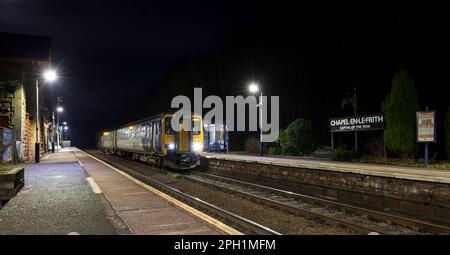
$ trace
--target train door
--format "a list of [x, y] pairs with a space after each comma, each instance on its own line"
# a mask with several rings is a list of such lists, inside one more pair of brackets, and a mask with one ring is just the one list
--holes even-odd
[[182, 122], [181, 128], [180, 132], [176, 132], [176, 139], [178, 143], [178, 151], [181, 152], [189, 152], [190, 150], [191, 139], [190, 134], [190, 127], [186, 126], [188, 125], [188, 122]]

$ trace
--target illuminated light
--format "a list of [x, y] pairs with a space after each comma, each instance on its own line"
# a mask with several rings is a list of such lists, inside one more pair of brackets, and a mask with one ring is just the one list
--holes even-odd
[[58, 76], [57, 78], [57, 73], [53, 70], [47, 70], [46, 72], [45, 70], [43, 77], [44, 75], [44, 79], [48, 82], [52, 82], [56, 80], [57, 80]]
[[63, 125], [67, 125], [67, 122], [63, 122]]
[[103, 134], [104, 136], [108, 136], [109, 134], [109, 132], [104, 132]]
[[127, 127], [131, 130], [135, 127], [132, 126]]
[[193, 145], [193, 151], [196, 152], [200, 151], [202, 148], [202, 144], [199, 142], [194, 142]]
[[259, 91], [259, 86], [255, 83], [251, 83], [248, 88], [251, 93], [255, 93]]
[[176, 146], [172, 143], [166, 145], [169, 150], [173, 150], [175, 147]]
[[57, 106], [57, 112], [63, 112], [63, 107], [59, 106], [58, 108]]
[[64, 130], [68, 130], [68, 126], [64, 126]]

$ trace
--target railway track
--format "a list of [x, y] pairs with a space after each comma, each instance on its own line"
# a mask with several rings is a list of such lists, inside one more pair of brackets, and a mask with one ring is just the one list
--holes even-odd
[[341, 225], [365, 234], [373, 232], [383, 234], [450, 234], [450, 228], [417, 220], [367, 209], [309, 196], [242, 181], [234, 179], [201, 172], [194, 172], [183, 177], [192, 181], [243, 197], [258, 203], [277, 208], [284, 211], [303, 216], [312, 217], [334, 224]]
[[272, 235], [281, 235], [281, 234], [267, 227], [250, 220], [207, 202], [201, 199], [180, 191], [150, 177], [133, 170], [128, 165], [133, 165], [137, 162], [127, 162], [127, 165], [118, 162], [118, 161], [100, 154], [87, 151], [84, 151], [87, 153], [102, 160], [115, 167], [123, 171], [133, 177], [169, 195], [194, 207], [208, 214], [221, 220], [225, 223], [233, 227], [238, 227], [238, 229], [246, 229], [245, 234]]

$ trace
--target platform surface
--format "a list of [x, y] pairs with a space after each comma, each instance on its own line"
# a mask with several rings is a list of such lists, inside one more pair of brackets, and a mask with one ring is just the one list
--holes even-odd
[[195, 214], [195, 210], [189, 211], [164, 198], [155, 191], [150, 190], [119, 171], [76, 148], [65, 148], [58, 152], [43, 157], [40, 164], [25, 164], [25, 188], [0, 209], [0, 234], [31, 234], [58, 235], [75, 234], [88, 235], [92, 234], [107, 235], [123, 234], [192, 235], [207, 235], [230, 234], [230, 229], [207, 221]]
[[444, 183], [450, 184], [450, 170], [430, 169], [405, 167], [388, 165], [384, 165], [340, 162], [308, 159], [299, 159], [291, 157], [287, 158], [283, 157], [260, 156], [226, 153], [203, 153], [202, 156], [209, 158], [214, 158], [235, 161], [240, 161], [252, 163], [270, 164], [298, 168], [324, 170], [360, 174], [377, 176], [422, 181]]
[[86, 181], [85, 171], [81, 168], [73, 154], [64, 152], [54, 153], [55, 157], [43, 158], [40, 164], [24, 164], [25, 170], [25, 187], [0, 210], [0, 235], [11, 234], [63, 235], [70, 234], [96, 234], [111, 235], [121, 233], [111, 221], [98, 196], [92, 192], [91, 188]]
[[91, 156], [80, 150], [73, 148], [72, 152], [82, 164], [83, 168], [87, 171], [88, 175], [94, 179], [106, 198], [119, 216], [131, 230], [133, 234], [184, 235], [208, 235], [227, 234], [227, 233], [192, 214], [160, 196], [134, 181], [121, 172]]

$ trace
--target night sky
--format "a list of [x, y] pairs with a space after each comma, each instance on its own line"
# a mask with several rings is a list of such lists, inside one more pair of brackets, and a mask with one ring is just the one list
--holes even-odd
[[[182, 75], [167, 75], [177, 63], [188, 55], [207, 54], [201, 74], [208, 77], [209, 70], [214, 84], [209, 84], [234, 95], [252, 78], [257, 77], [281, 98], [281, 121], [283, 127], [296, 118], [303, 117], [312, 119], [318, 129], [317, 140], [323, 144], [328, 144], [327, 118], [349, 115], [352, 111], [340, 108], [340, 102], [354, 86], [359, 86], [361, 111], [368, 113], [380, 112], [381, 104], [390, 89], [390, 83], [396, 72], [406, 68], [416, 82], [421, 108], [427, 105], [438, 110], [438, 118], [442, 119], [450, 100], [444, 91], [449, 87], [450, 57], [450, 10], [448, 1], [427, 1], [426, 4], [400, 0], [384, 1], [301, 1], [294, 4], [276, 1], [117, 1], [0, 0], [0, 31], [51, 36], [53, 43], [53, 63], [58, 69], [62, 78], [56, 85], [47, 88], [49, 97], [63, 96], [65, 110], [62, 119], [69, 122], [71, 139], [76, 146], [94, 146], [95, 133], [123, 122], [124, 104], [142, 96], [155, 86], [166, 86], [167, 78], [184, 79]], [[231, 45], [217, 47], [223, 38]], [[197, 60], [184, 63], [188, 70]], [[149, 110], [148, 115], [157, 113]]]
[[131, 100], [145, 91], [164, 76], [169, 65], [186, 54], [198, 54], [208, 49], [218, 34], [232, 24], [250, 22], [258, 14], [260, 6], [254, 1], [247, 1], [237, 4], [232, 1], [136, 1], [44, 0], [40, 1], [26, 0], [0, 0], [0, 31], [5, 32], [48, 36], [52, 38], [52, 62], [57, 68], [61, 77], [60, 81], [49, 87], [47, 97], [63, 96], [65, 111], [60, 118], [70, 123], [70, 134], [75, 145], [92, 144], [92, 133], [101, 128], [112, 119], [118, 119], [115, 114], [125, 98]]

